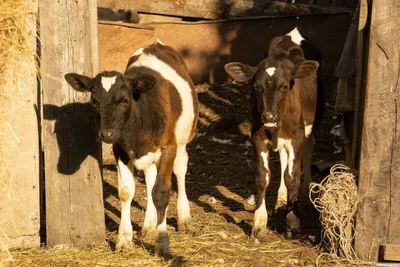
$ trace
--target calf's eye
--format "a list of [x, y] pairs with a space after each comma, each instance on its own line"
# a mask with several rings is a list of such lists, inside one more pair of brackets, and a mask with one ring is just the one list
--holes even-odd
[[122, 100], [122, 103], [127, 104], [129, 103], [129, 99], [130, 98], [126, 97]]
[[286, 92], [289, 88], [289, 86], [287, 85], [285, 85], [281, 87], [280, 90], [282, 92]]

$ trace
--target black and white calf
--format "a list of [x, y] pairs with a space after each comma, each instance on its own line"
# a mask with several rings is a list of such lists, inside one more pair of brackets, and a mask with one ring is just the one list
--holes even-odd
[[91, 92], [91, 100], [93, 107], [97, 112], [97, 121], [99, 128], [99, 135], [104, 142], [112, 143], [118, 169], [118, 190], [121, 203], [121, 220], [118, 233], [119, 238], [116, 246], [118, 250], [132, 247], [132, 229], [130, 212], [131, 202], [134, 196], [135, 184], [133, 173], [133, 167], [144, 171], [147, 188], [147, 207], [142, 231], [142, 235], [156, 230], [156, 252], [161, 255], [169, 252], [169, 240], [167, 231], [166, 220], [167, 207], [169, 203], [172, 171], [176, 175], [178, 187], [178, 227], [180, 231], [186, 227], [190, 220], [190, 209], [185, 189], [185, 178], [188, 162], [188, 155], [185, 146], [193, 139], [198, 119], [198, 99], [193, 83], [189, 75], [187, 67], [180, 54], [170, 47], [157, 40], [154, 44], [137, 50], [130, 59], [124, 74], [114, 71], [101, 73], [93, 78], [69, 72], [65, 77], [68, 83], [76, 90], [82, 92]]
[[[318, 68], [321, 60], [321, 54], [311, 43], [301, 36], [297, 28], [286, 35], [276, 37], [271, 40], [265, 59], [255, 67], [236, 62], [226, 64], [225, 69], [230, 76], [237, 81], [242, 82], [250, 81], [253, 86], [251, 94], [252, 126], [252, 142], [256, 157], [256, 176], [258, 200], [254, 220], [252, 236], [261, 237], [265, 234], [268, 216], [266, 208], [265, 197], [266, 190], [271, 178], [269, 163], [269, 150], [279, 151], [281, 166], [281, 182], [275, 208], [276, 212], [283, 207], [284, 212], [288, 204], [296, 201], [299, 192], [301, 181], [300, 165], [303, 158], [304, 180], [300, 193], [304, 198], [308, 197], [308, 186], [311, 181], [311, 160], [315, 141], [313, 135], [312, 130], [321, 118], [324, 106], [323, 99], [323, 90]], [[299, 232], [298, 218], [296, 216], [293, 224], [286, 227]], [[294, 214], [292, 212], [287, 215], [287, 219], [293, 218]]]

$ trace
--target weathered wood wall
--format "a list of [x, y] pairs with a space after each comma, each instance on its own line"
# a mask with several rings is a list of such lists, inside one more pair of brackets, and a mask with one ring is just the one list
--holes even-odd
[[400, 2], [392, 0], [374, 0], [370, 9], [369, 45], [367, 49], [368, 63], [365, 75], [366, 84], [365, 91], [365, 97], [359, 170], [359, 183], [360, 203], [358, 212], [355, 247], [359, 256], [364, 259], [378, 260], [378, 246], [382, 244], [400, 244], [400, 143], [398, 137], [400, 130], [400, 117], [398, 113], [400, 98], [400, 33], [399, 29], [400, 19]]
[[317, 16], [305, 16], [297, 18], [277, 18], [249, 19], [192, 23], [160, 23], [146, 24], [148, 29], [131, 28], [122, 26], [99, 24], [99, 44], [100, 70], [113, 70], [124, 71], [128, 59], [136, 49], [152, 43], [158, 38], [164, 43], [173, 47], [182, 54], [189, 69], [192, 78], [196, 84], [207, 82], [224, 82], [229, 78], [224, 70], [224, 64], [234, 60], [253, 65], [257, 64], [263, 57], [269, 41], [272, 37], [291, 31], [295, 26], [299, 26], [304, 33], [313, 40], [320, 49], [323, 56], [322, 72], [326, 81], [332, 80], [334, 71], [341, 53], [351, 18], [351, 14]]
[[80, 246], [104, 240], [105, 236], [105, 228], [102, 193], [101, 164], [101, 144], [96, 141], [96, 132], [92, 110], [88, 102], [88, 95], [77, 93], [69, 87], [64, 79], [65, 73], [74, 72], [90, 75], [98, 72], [98, 61], [96, 0], [83, 1], [67, 0], [63, 1], [43, 0], [41, 4], [40, 14], [41, 54], [41, 71], [43, 102], [43, 138], [45, 177], [46, 207], [47, 245], [66, 244]]
[[[102, 8], [129, 10], [133, 10], [139, 12], [183, 17], [207, 19], [215, 19], [213, 20], [244, 17], [267, 16], [281, 17], [282, 16], [294, 16], [324, 14], [333, 14], [344, 10], [337, 7], [327, 9], [319, 6], [299, 5], [295, 5], [282, 2], [259, 0], [237, 0], [233, 1], [217, 0], [154, 0], [150, 1], [134, 0], [98, 0], [98, 6]], [[355, 0], [346, 0], [347, 3], [353, 3], [348, 6], [346, 3], [345, 7], [350, 7], [354, 8]], [[341, 0], [321, 0], [325, 2], [329, 1], [334, 2], [338, 2]]]
[[[39, 234], [40, 220], [39, 195], [39, 136], [37, 112], [38, 104], [38, 93], [34, 55], [36, 50], [36, 15], [38, 11], [38, 5], [37, 1], [31, 1], [29, 5], [30, 13], [26, 18], [26, 26], [28, 30], [27, 40], [31, 47], [27, 49], [28, 54], [20, 54], [15, 50], [7, 51], [12, 58], [0, 72], [0, 176], [0, 250], [20, 246], [39, 246], [40, 242]], [[0, 255], [0, 266], [2, 264]]]

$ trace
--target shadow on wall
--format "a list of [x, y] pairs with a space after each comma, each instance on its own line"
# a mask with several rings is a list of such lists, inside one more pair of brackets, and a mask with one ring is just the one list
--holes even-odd
[[98, 142], [97, 138], [98, 134], [97, 128], [95, 124], [94, 113], [89, 103], [73, 103], [59, 107], [47, 104], [43, 106], [43, 115], [45, 120], [55, 120], [54, 134], [57, 136], [58, 147], [60, 152], [57, 167], [58, 172], [62, 174], [71, 175], [78, 171], [81, 165], [89, 155], [98, 160], [99, 166], [101, 166], [98, 155], [101, 155], [101, 147]]

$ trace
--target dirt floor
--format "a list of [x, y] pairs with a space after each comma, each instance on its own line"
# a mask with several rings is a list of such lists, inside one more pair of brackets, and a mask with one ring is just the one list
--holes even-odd
[[[132, 207], [132, 222], [135, 233], [134, 240], [136, 245], [132, 251], [119, 254], [113, 252], [116, 239], [120, 213], [120, 205], [117, 192], [117, 175], [115, 163], [111, 153], [105, 153], [104, 164], [104, 199], [107, 233], [107, 243], [83, 249], [68, 249], [61, 247], [53, 249], [19, 250], [10, 252], [14, 259], [12, 265], [19, 266], [200, 266], [312, 266], [306, 263], [315, 263], [318, 253], [315, 247], [319, 244], [320, 227], [318, 223], [318, 214], [310, 211], [307, 216], [309, 219], [300, 239], [294, 240], [285, 239], [284, 235], [275, 230], [276, 220], [271, 212], [268, 226], [270, 230], [267, 237], [261, 241], [250, 239], [255, 204], [254, 199], [255, 191], [253, 153], [249, 140], [249, 89], [244, 86], [216, 84], [212, 86], [202, 85], [197, 87], [201, 104], [200, 117], [196, 138], [187, 148], [190, 156], [187, 178], [187, 191], [191, 207], [193, 232], [185, 233], [176, 232], [176, 186], [174, 178], [173, 191], [169, 207], [167, 222], [169, 226], [171, 257], [163, 258], [154, 256], [153, 239], [139, 239], [138, 234], [143, 221], [146, 203], [146, 191], [142, 173], [137, 173], [136, 192]], [[313, 159], [316, 165], [328, 167], [345, 157], [343, 152], [333, 153], [341, 143], [330, 134], [331, 128], [337, 124], [337, 120], [331, 107], [327, 104], [322, 125], [316, 131], [317, 143]], [[272, 183], [267, 193], [269, 211], [272, 211], [275, 199], [274, 195], [279, 185], [280, 167], [277, 153], [273, 153], [271, 159]], [[328, 168], [321, 172], [313, 165], [313, 177], [317, 182], [327, 175]]]

